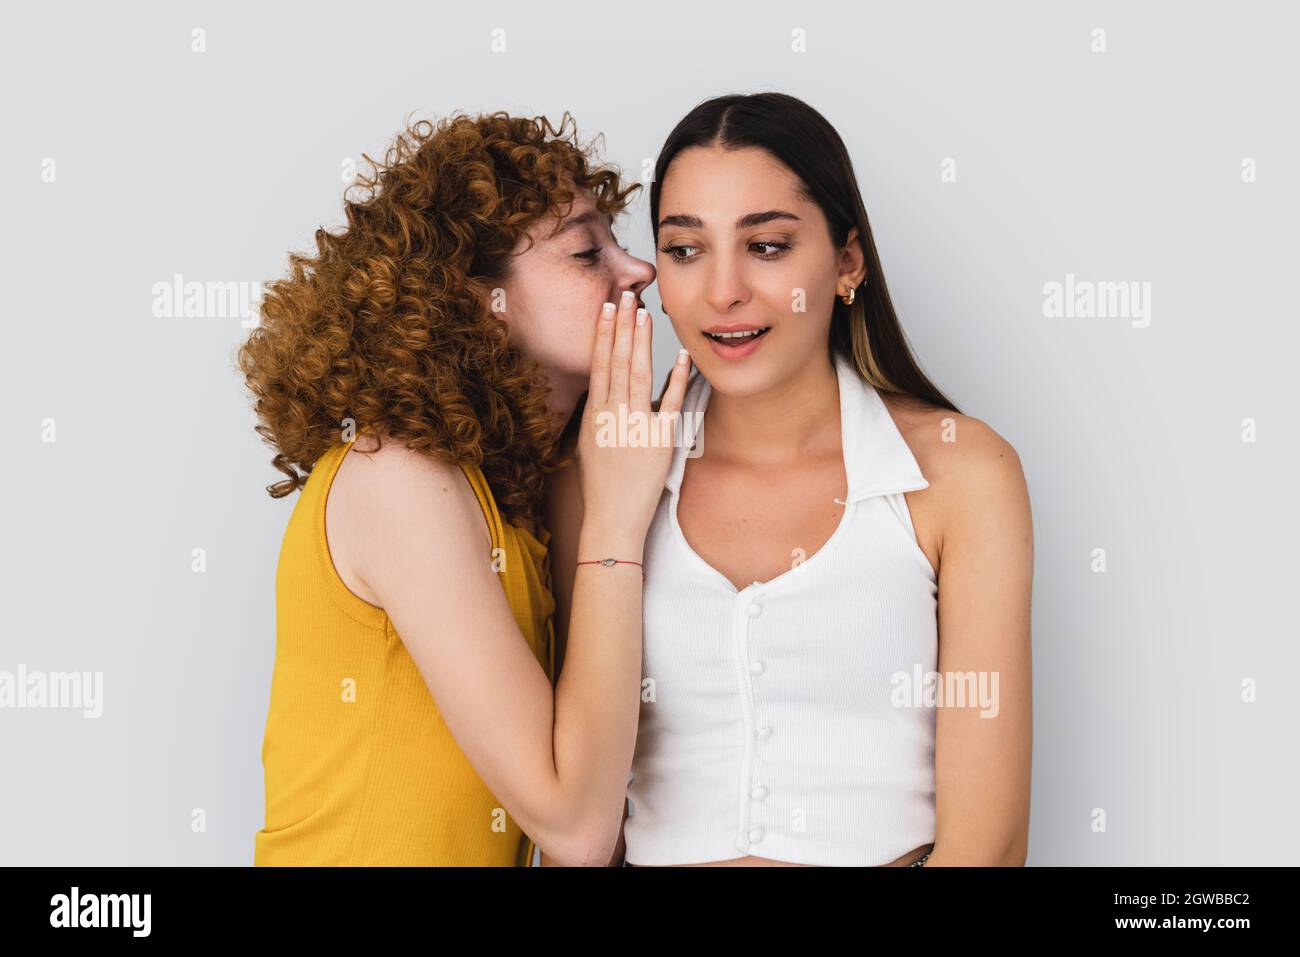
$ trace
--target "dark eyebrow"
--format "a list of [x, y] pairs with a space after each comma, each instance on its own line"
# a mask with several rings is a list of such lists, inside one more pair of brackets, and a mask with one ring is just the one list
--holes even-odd
[[782, 210], [769, 210], [764, 212], [747, 214], [736, 221], [735, 229], [744, 229], [759, 225], [776, 220], [786, 220], [801, 221], [798, 216], [790, 212]]
[[[764, 212], [751, 213], [741, 217], [735, 223], [735, 229], [744, 229], [759, 225], [776, 220], [786, 220], [801, 221], [798, 216], [790, 212], [782, 210], [769, 210]], [[659, 224], [660, 229], [666, 226], [677, 226], [696, 229], [703, 228], [703, 222], [699, 217], [687, 214], [678, 214], [664, 217]]]
[[[595, 223], [600, 220], [600, 215], [597, 210], [592, 209], [568, 220], [551, 234], [551, 238], [558, 236], [574, 228]], [[607, 214], [605, 218], [612, 229], [613, 216]]]

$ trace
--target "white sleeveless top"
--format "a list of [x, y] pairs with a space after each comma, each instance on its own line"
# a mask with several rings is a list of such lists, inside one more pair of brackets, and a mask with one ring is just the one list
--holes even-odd
[[[691, 439], [677, 449], [646, 544], [642, 700], [625, 827], [626, 861], [634, 865], [688, 864], [755, 856], [811, 865], [881, 865], [935, 839], [934, 709], [913, 692], [937, 667], [937, 583], [934, 570], [918, 544], [903, 493], [929, 486], [876, 390], [861, 379], [847, 359], [836, 357], [847, 495], [840, 524], [822, 548], [774, 579], [739, 590], [691, 549], [678, 524], [676, 506]], [[693, 373], [683, 406], [688, 436], [696, 434], [712, 388], [698, 372]]]

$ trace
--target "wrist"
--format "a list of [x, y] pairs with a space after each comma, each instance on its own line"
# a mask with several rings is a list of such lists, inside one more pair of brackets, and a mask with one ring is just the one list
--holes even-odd
[[645, 530], [610, 522], [588, 521], [584, 519], [578, 541], [577, 560], [596, 560], [611, 558], [641, 562], [643, 558], [645, 538]]

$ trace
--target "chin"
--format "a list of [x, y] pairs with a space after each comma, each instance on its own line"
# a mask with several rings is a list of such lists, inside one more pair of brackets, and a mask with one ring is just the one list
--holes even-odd
[[729, 396], [742, 397], [761, 393], [772, 386], [775, 378], [773, 371], [758, 363], [734, 364], [724, 359], [711, 355], [706, 357], [704, 362], [698, 364], [700, 371], [713, 390]]
[[763, 356], [764, 361], [733, 364], [717, 358], [702, 371], [714, 389], [729, 396], [738, 397], [758, 396], [789, 387], [803, 375], [812, 364], [818, 362], [817, 353], [810, 350], [808, 355], [789, 354]]

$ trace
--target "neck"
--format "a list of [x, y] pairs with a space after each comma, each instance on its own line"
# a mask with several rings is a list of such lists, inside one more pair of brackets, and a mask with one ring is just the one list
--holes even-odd
[[548, 408], [553, 416], [558, 415], [558, 424], [555, 428], [552, 438], [557, 440], [570, 420], [582, 396], [588, 389], [589, 381], [584, 379], [553, 374], [549, 377], [550, 389], [548, 400]]
[[741, 397], [729, 396], [712, 389], [705, 415], [707, 425], [704, 430], [706, 453], [743, 465], [776, 466], [795, 462], [832, 440], [838, 448], [840, 441], [840, 402], [837, 372], [829, 356], [823, 361], [811, 362], [797, 370], [795, 374], [760, 393]]

